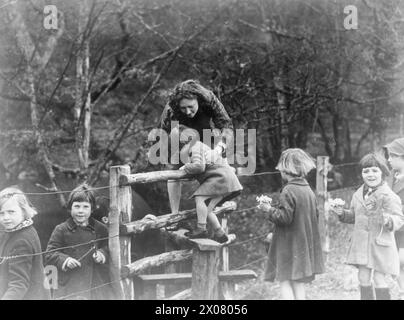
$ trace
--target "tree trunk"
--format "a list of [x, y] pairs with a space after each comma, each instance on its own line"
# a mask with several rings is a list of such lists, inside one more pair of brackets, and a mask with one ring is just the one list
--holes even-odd
[[77, 48], [76, 67], [75, 101], [74, 112], [74, 116], [76, 124], [76, 147], [78, 156], [79, 166], [82, 172], [86, 172], [89, 164], [89, 156], [90, 136], [92, 108], [91, 101], [91, 94], [89, 89], [90, 77], [90, 42], [89, 37], [86, 31], [87, 20], [89, 19], [88, 14], [88, 0], [78, 2], [78, 35], [76, 44]]

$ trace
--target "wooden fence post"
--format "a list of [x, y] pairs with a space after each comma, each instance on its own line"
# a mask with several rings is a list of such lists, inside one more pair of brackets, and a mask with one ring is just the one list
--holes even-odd
[[193, 251], [192, 278], [192, 300], [218, 300], [219, 296], [219, 272], [220, 250], [221, 245], [211, 239], [195, 239], [191, 241], [195, 244]]
[[316, 185], [316, 190], [318, 202], [319, 216], [319, 223], [320, 235], [323, 253], [326, 260], [328, 254], [330, 250], [330, 245], [328, 225], [328, 218], [329, 214], [325, 207], [325, 203], [327, 199], [327, 178], [328, 172], [329, 156], [318, 156], [317, 159]]
[[[234, 293], [234, 283], [232, 282], [224, 282], [221, 284], [221, 288], [223, 296], [226, 300], [231, 300]], [[228, 246], [224, 246], [222, 249], [222, 271], [229, 271], [229, 250]], [[228, 234], [228, 215], [229, 214], [225, 213], [222, 219], [221, 224], [224, 231]]]
[[123, 279], [119, 281], [121, 277], [121, 270], [123, 265], [127, 265], [131, 263], [131, 236], [119, 236], [119, 227], [121, 223], [127, 223], [131, 221], [132, 217], [132, 191], [130, 186], [119, 187], [119, 178], [121, 174], [130, 174], [130, 167], [126, 165], [124, 166], [114, 166], [110, 168], [110, 198], [109, 227], [109, 248], [111, 260], [111, 275], [112, 281], [116, 281], [114, 286], [118, 293], [119, 298], [127, 300], [134, 300], [133, 280], [130, 278]]

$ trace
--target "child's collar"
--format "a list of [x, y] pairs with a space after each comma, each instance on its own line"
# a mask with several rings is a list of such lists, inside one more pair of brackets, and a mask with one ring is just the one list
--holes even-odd
[[293, 178], [289, 180], [286, 184], [305, 185], [309, 185], [306, 179], [302, 177], [293, 177]]
[[30, 226], [33, 225], [33, 220], [30, 218], [29, 218], [25, 220], [12, 229], [10, 230], [3, 230], [8, 233], [12, 232], [17, 231]]
[[[74, 221], [72, 217], [70, 217], [67, 221], [68, 227], [70, 231], [75, 230], [79, 225]], [[93, 230], [95, 229], [95, 221], [91, 216], [88, 220], [87, 226], [86, 224], [84, 227], [84, 225], [80, 227], [87, 228], [87, 227]]]

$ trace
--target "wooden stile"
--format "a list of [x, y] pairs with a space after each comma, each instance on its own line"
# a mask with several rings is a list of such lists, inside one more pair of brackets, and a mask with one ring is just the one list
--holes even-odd
[[209, 239], [193, 239], [192, 241], [195, 246], [193, 250], [192, 281], [192, 300], [217, 300], [219, 297], [219, 280], [218, 280], [220, 256], [219, 257], [221, 245], [216, 242]]
[[328, 213], [325, 207], [325, 203], [327, 199], [327, 178], [328, 172], [329, 156], [318, 156], [317, 159], [316, 185], [316, 190], [318, 202], [319, 216], [319, 221], [320, 237], [322, 245], [322, 249], [324, 253], [325, 259], [330, 250], [330, 245], [328, 225]]
[[122, 265], [126, 265], [131, 263], [131, 237], [125, 236], [119, 236], [119, 226], [123, 223], [127, 223], [131, 221], [132, 215], [132, 192], [131, 187], [118, 187], [119, 177], [122, 174], [130, 174], [130, 166], [114, 166], [110, 168], [110, 203], [109, 224], [109, 248], [111, 260], [111, 277], [114, 282], [118, 297], [127, 300], [133, 300], [134, 296], [133, 283], [132, 279], [124, 279], [119, 282]]

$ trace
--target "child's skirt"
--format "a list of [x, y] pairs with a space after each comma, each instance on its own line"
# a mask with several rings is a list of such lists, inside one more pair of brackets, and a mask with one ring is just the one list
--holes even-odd
[[243, 188], [238, 179], [232, 167], [228, 165], [220, 165], [216, 164], [214, 165], [207, 165], [205, 172], [201, 174], [196, 176], [196, 178], [200, 184], [200, 185], [190, 198], [194, 198], [196, 196], [206, 196], [210, 198], [215, 198], [221, 196], [225, 197], [218, 203], [218, 206], [227, 201], [239, 195]]

